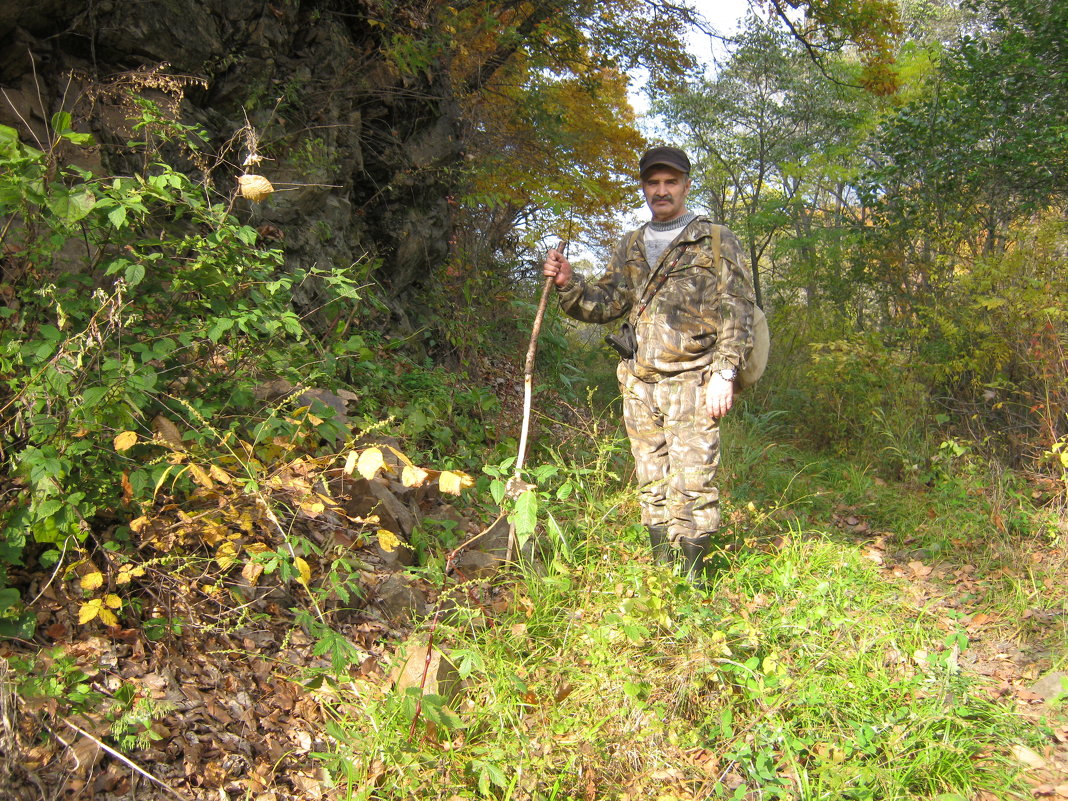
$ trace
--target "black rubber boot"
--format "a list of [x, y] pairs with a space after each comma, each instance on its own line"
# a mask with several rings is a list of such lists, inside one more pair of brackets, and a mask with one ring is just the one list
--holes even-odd
[[667, 536], [667, 527], [660, 525], [647, 527], [653, 558], [655, 563], [660, 565], [669, 566], [673, 564], [675, 555]]
[[692, 538], [680, 537], [678, 541], [681, 559], [680, 565], [681, 569], [681, 575], [695, 582], [703, 579], [705, 571], [705, 558], [709, 550], [710, 538], [707, 534]]

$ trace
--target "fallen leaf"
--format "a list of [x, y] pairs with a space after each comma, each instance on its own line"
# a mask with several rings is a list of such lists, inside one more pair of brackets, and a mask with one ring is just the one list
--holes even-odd
[[262, 574], [264, 569], [264, 565], [256, 562], [247, 562], [242, 569], [241, 574], [248, 584], [255, 586], [259, 578]]
[[924, 564], [919, 561], [909, 561], [908, 566], [917, 577], [924, 577], [930, 575], [933, 570], [933, 568]]
[[1046, 761], [1036, 752], [1030, 748], [1021, 744], [1013, 744], [1010, 749], [1014, 757], [1018, 761], [1026, 766], [1037, 770], [1045, 767]]
[[377, 533], [377, 541], [382, 550], [388, 553], [392, 553], [400, 544], [400, 540], [395, 533], [384, 529], [379, 529]]
[[218, 548], [215, 555], [215, 559], [221, 569], [225, 570], [229, 568], [236, 560], [238, 552], [238, 547], [233, 541], [225, 541]]

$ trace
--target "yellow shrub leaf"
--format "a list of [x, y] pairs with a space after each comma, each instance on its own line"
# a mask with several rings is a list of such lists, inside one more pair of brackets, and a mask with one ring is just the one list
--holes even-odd
[[116, 585], [124, 585], [129, 583], [133, 577], [142, 577], [145, 573], [145, 568], [142, 566], [133, 566], [128, 564], [121, 566], [115, 580]]
[[373, 479], [379, 470], [385, 468], [385, 461], [381, 450], [377, 448], [368, 448], [360, 454], [358, 461], [357, 468], [360, 474], [366, 479]]
[[195, 481], [202, 486], [209, 489], [214, 488], [214, 482], [206, 471], [201, 467], [191, 462], [188, 467], [189, 470]]
[[209, 473], [212, 478], [222, 484], [230, 484], [232, 480], [231, 476], [222, 468], [215, 464], [210, 464]]
[[245, 545], [246, 552], [255, 555], [264, 553], [270, 550], [269, 546], [260, 542], [252, 542]]
[[101, 622], [108, 626], [113, 626], [118, 625], [118, 620], [115, 614], [109, 609], [104, 606], [101, 606], [98, 613]]
[[325, 510], [325, 505], [321, 502], [315, 499], [313, 495], [311, 499], [303, 500], [298, 503], [300, 510], [310, 517], [314, 518], [321, 514]]
[[102, 573], [98, 571], [94, 571], [85, 574], [81, 577], [80, 582], [81, 588], [86, 591], [92, 591], [97, 589], [102, 586], [104, 578]]
[[388, 553], [392, 553], [400, 544], [400, 540], [396, 534], [386, 529], [379, 529], [377, 532], [377, 541], [382, 550]]
[[238, 546], [232, 541], [225, 541], [220, 545], [216, 551], [215, 560], [223, 570], [228, 569], [236, 560], [238, 552]]
[[413, 462], [402, 452], [396, 448], [392, 446], [387, 446], [398, 458], [403, 464], [410, 466], [414, 466]]
[[343, 469], [344, 475], [351, 475], [356, 466], [359, 453], [355, 450], [351, 450], [348, 455]]
[[97, 598], [89, 601], [83, 604], [79, 607], [79, 615], [78, 613], [79, 624], [84, 625], [96, 618], [103, 607], [101, 599]]
[[441, 491], [449, 494], [458, 495], [464, 489], [473, 486], [474, 482], [473, 478], [466, 474], [458, 471], [442, 471], [439, 477], [439, 486]]
[[119, 609], [122, 605], [122, 600], [118, 595], [112, 594], [108, 594], [104, 596], [103, 601], [105, 606], [112, 609]]
[[412, 465], [405, 465], [403, 469], [401, 478], [402, 484], [406, 487], [418, 487], [423, 485], [427, 479], [429, 475], [427, 471]]
[[114, 449], [119, 452], [127, 450], [137, 443], [138, 437], [135, 431], [124, 431], [115, 436], [113, 440]]
[[294, 564], [298, 571], [299, 575], [299, 581], [307, 587], [311, 578], [311, 568], [303, 558], [297, 557], [294, 560]]

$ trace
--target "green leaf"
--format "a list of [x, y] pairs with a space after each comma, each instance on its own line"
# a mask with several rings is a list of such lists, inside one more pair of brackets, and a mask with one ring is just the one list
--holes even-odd
[[214, 342], [218, 342], [223, 335], [234, 326], [234, 320], [230, 318], [217, 318], [210, 327], [207, 333], [208, 338]]
[[125, 271], [125, 277], [126, 281], [129, 286], [135, 286], [141, 283], [145, 276], [146, 271], [143, 264], [136, 262], [128, 265]]
[[54, 515], [63, 509], [64, 505], [63, 501], [53, 498], [44, 501], [37, 505], [36, 512], [38, 519], [42, 519], [50, 517]]
[[110, 390], [109, 386], [96, 386], [85, 389], [82, 394], [82, 405], [86, 407], [91, 407], [96, 405], [104, 399]]
[[62, 134], [67, 131], [71, 130], [72, 124], [72, 116], [69, 112], [61, 111], [54, 114], [51, 119], [51, 128], [58, 134]]
[[6, 587], [0, 589], [0, 615], [6, 615], [20, 600], [20, 594], [18, 590], [13, 588]]
[[527, 490], [520, 495], [516, 502], [513, 513], [510, 518], [514, 525], [517, 539], [522, 548], [534, 533], [537, 520], [537, 496], [533, 490]]
[[117, 206], [110, 210], [107, 215], [109, 220], [115, 228], [120, 229], [126, 226], [127, 212], [125, 207], [121, 206]]

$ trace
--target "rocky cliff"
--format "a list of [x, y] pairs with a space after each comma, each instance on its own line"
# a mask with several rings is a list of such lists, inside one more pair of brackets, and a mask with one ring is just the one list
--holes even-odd
[[[177, 120], [202, 126], [210, 137], [209, 149], [223, 157], [216, 165], [191, 164], [188, 169], [208, 171], [221, 190], [231, 191], [246, 151], [237, 133], [249, 122], [259, 138], [260, 171], [280, 190], [259, 206], [238, 198], [235, 211], [284, 242], [288, 263], [306, 266], [368, 263], [392, 300], [400, 299], [448, 255], [450, 175], [461, 160], [457, 110], [446, 69], [432, 57], [413, 69], [389, 53], [398, 41], [416, 44], [434, 26], [426, 7], [383, 0], [138, 0], [42, 0], [31, 5], [20, 0], [0, 0], [0, 123], [17, 127], [28, 140], [45, 141], [46, 121], [58, 110], [72, 111], [75, 129], [95, 134], [99, 170], [121, 173], [126, 165], [131, 93], [153, 98], [170, 108]], [[313, 296], [296, 300], [312, 306]], [[403, 318], [403, 303], [393, 305]]]

